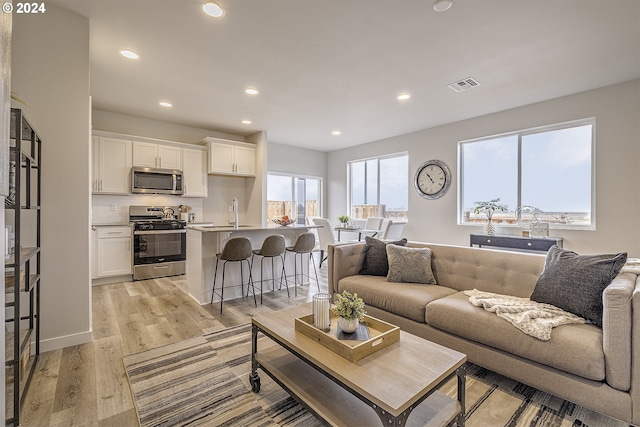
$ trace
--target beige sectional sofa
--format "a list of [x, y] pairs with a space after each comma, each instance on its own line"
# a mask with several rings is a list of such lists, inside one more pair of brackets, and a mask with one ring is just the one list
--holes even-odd
[[363, 298], [369, 315], [391, 322], [403, 330], [467, 354], [468, 361], [593, 410], [635, 425], [640, 425], [640, 279], [634, 273], [620, 273], [605, 290], [603, 297], [604, 308], [602, 328], [587, 324], [564, 325], [554, 328], [550, 341], [543, 341], [525, 334], [494, 314], [470, 304], [463, 291], [473, 289], [526, 298], [530, 297], [545, 263], [545, 255], [413, 242], [409, 242], [408, 247], [428, 247], [432, 252], [431, 267], [438, 285], [388, 282], [384, 276], [360, 275], [366, 248], [364, 243], [335, 245], [328, 248], [328, 275], [330, 292], [337, 293], [347, 290]]

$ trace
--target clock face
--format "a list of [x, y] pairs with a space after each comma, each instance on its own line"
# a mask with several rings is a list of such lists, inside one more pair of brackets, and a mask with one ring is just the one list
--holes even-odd
[[416, 171], [414, 185], [416, 190], [423, 198], [430, 199], [435, 199], [440, 197], [445, 194], [449, 187], [451, 182], [451, 177], [449, 169], [446, 164], [438, 160], [431, 160], [422, 164]]

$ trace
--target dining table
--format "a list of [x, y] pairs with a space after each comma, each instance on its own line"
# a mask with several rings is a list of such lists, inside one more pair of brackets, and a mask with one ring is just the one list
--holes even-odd
[[368, 235], [371, 237], [376, 237], [382, 230], [371, 229], [367, 229], [363, 227], [353, 226], [348, 225], [344, 226], [337, 225], [333, 228], [337, 233], [337, 240], [341, 242], [341, 232], [358, 233], [358, 241], [361, 241], [363, 235]]

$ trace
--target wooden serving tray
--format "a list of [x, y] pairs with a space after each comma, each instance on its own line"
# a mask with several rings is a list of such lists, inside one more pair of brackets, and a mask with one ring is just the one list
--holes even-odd
[[399, 341], [400, 337], [400, 328], [396, 326], [378, 319], [365, 315], [365, 322], [369, 330], [370, 339], [365, 341], [343, 340], [338, 339], [338, 316], [331, 316], [331, 331], [325, 332], [313, 326], [313, 314], [306, 316], [295, 318], [295, 330], [313, 339], [344, 358], [352, 362], [356, 362], [373, 353]]

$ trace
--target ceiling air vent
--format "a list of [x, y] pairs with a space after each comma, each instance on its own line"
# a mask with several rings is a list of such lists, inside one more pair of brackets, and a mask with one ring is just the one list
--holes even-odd
[[461, 92], [463, 91], [480, 85], [482, 83], [478, 82], [475, 78], [470, 77], [450, 84], [449, 83], [448, 87], [456, 92]]

